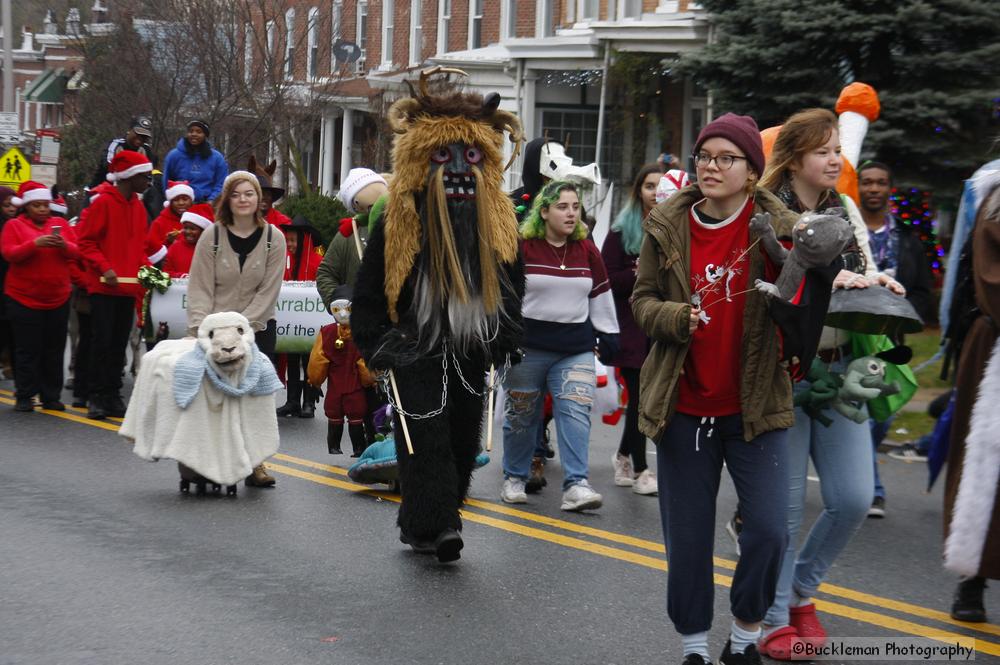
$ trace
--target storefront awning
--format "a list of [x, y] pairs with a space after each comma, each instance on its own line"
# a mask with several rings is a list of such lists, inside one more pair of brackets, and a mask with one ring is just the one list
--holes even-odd
[[45, 103], [62, 103], [67, 81], [63, 68], [47, 69], [31, 83], [23, 93], [23, 97], [25, 101]]

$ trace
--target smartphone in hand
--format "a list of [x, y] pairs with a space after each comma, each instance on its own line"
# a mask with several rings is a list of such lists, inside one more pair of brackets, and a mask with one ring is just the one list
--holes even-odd
[[61, 236], [61, 232], [62, 226], [60, 225], [53, 225], [51, 228], [51, 234], [55, 236]]

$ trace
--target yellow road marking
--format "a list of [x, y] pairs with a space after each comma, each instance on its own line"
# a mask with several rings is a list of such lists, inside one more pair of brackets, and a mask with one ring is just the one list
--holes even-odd
[[[463, 509], [462, 519], [512, 533], [660, 571], [667, 571], [665, 560], [499, 519]], [[909, 634], [945, 642], [970, 639], [968, 635], [937, 629], [898, 618], [817, 598], [817, 609], [835, 615]], [[606, 531], [474, 499], [466, 502], [469, 506], [549, 526], [651, 551], [664, 552], [663, 546], [657, 542]], [[1000, 626], [989, 624], [970, 625], [952, 620], [946, 613], [903, 602], [834, 585], [823, 584], [820, 592], [957, 626], [969, 630], [1000, 635]], [[278, 472], [312, 482], [349, 491], [367, 494], [398, 503], [399, 495], [374, 490], [368, 486], [312, 473], [269, 461], [268, 468]], [[279, 453], [271, 458], [346, 476], [346, 469]], [[111, 431], [118, 431], [118, 425], [109, 422], [92, 420], [67, 412], [39, 410], [46, 414]], [[1000, 644], [976, 639], [977, 652], [1000, 656]], [[733, 578], [716, 572], [713, 579], [718, 586], [730, 587]], [[716, 557], [717, 566], [728, 568], [735, 567], [735, 562]], [[0, 403], [13, 404], [14, 400], [0, 397]], [[11, 395], [10, 391], [0, 390], [0, 394]]]

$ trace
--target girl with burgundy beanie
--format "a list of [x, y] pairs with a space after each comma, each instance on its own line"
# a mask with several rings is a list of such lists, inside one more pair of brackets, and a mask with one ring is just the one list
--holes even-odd
[[752, 289], [755, 279], [773, 280], [777, 273], [748, 225], [752, 216], [767, 213], [778, 238], [789, 236], [796, 217], [773, 195], [757, 186], [765, 161], [758, 127], [751, 117], [726, 114], [705, 126], [697, 139], [694, 156], [699, 184], [686, 187], [652, 210], [645, 222], [632, 307], [636, 322], [653, 342], [640, 374], [639, 429], [656, 442], [660, 508], [669, 565], [667, 596], [668, 615], [683, 639], [684, 665], [711, 663], [706, 637], [713, 621], [716, 498], [724, 464], [732, 477], [743, 513], [742, 555], [734, 576], [730, 595], [733, 620], [729, 638], [718, 662], [727, 665], [761, 662], [755, 643], [774, 592], [787, 539], [787, 431], [794, 423], [791, 379], [781, 360], [778, 336], [762, 295]]

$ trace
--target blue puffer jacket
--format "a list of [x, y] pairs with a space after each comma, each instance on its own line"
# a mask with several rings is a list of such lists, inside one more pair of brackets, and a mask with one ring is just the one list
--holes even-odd
[[187, 180], [194, 190], [196, 202], [212, 201], [221, 193], [224, 181], [229, 172], [228, 165], [220, 152], [211, 148], [211, 144], [206, 141], [204, 149], [192, 150], [183, 137], [178, 142], [176, 148], [169, 152], [164, 162], [163, 171], [163, 182]]

